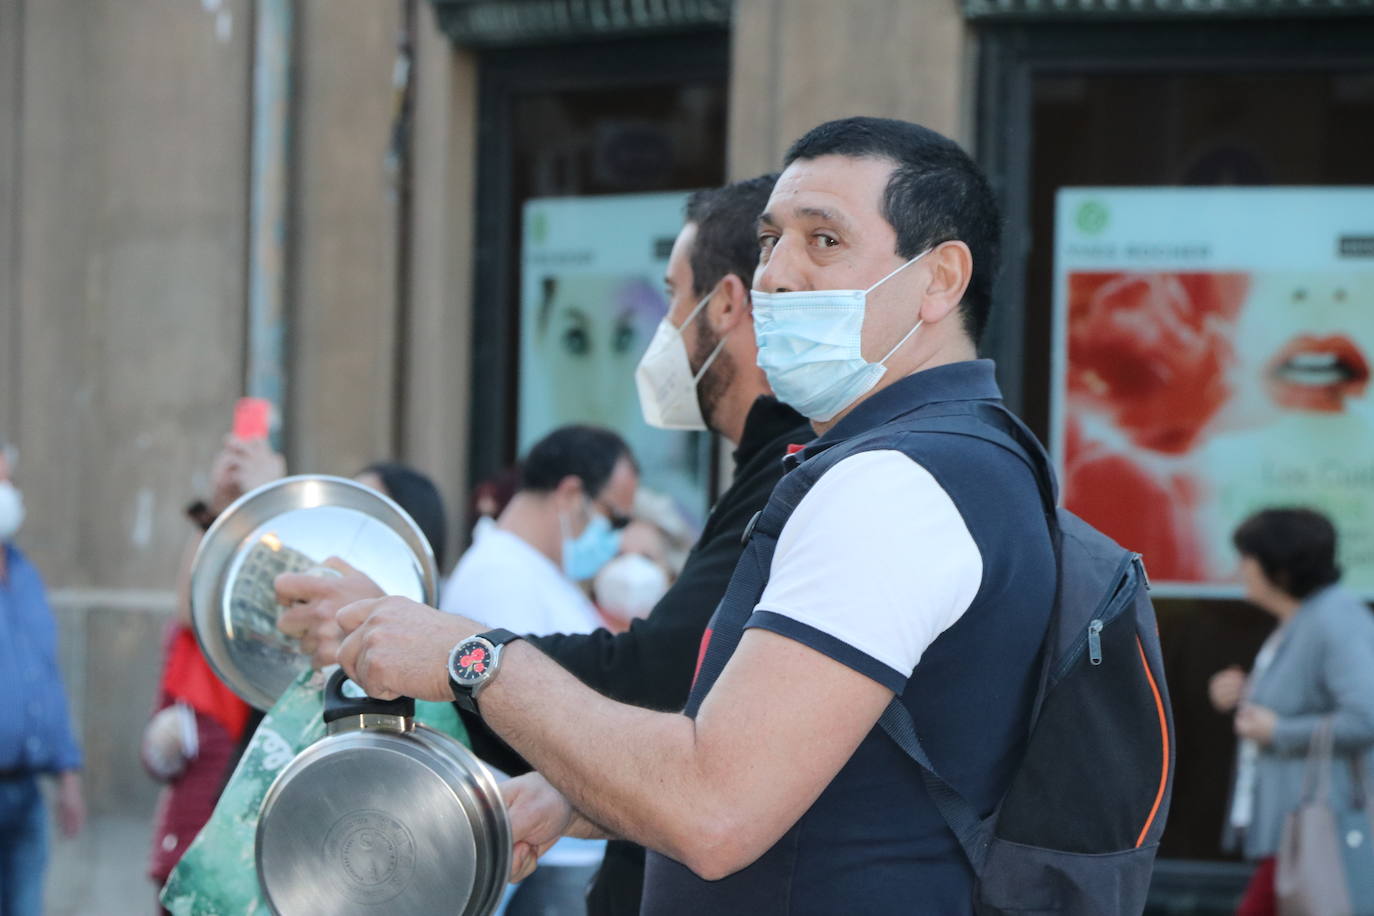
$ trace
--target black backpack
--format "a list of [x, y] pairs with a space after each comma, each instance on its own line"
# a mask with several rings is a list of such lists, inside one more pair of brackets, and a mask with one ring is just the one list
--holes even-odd
[[1168, 811], [1174, 768], [1174, 731], [1149, 583], [1141, 559], [1057, 504], [1057, 492], [1048, 459], [1036, 438], [1014, 415], [992, 402], [979, 402], [974, 415], [911, 417], [911, 430], [972, 437], [996, 444], [1027, 462], [1038, 480], [1059, 568], [1056, 598], [1044, 646], [1041, 673], [1025, 755], [997, 809], [985, 819], [936, 772], [919, 741], [910, 714], [897, 697], [886, 709], [879, 724], [920, 767], [927, 789], [969, 858], [976, 876], [975, 911], [980, 914], [1139, 914], [1144, 909], [1157, 848]]

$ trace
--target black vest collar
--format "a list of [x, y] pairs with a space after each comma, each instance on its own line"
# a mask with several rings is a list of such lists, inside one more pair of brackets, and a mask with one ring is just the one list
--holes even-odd
[[995, 365], [992, 360], [980, 359], [952, 363], [913, 373], [864, 400], [825, 434], [785, 460], [789, 470], [813, 455], [919, 408], [941, 402], [1001, 399], [1001, 392], [995, 378]]

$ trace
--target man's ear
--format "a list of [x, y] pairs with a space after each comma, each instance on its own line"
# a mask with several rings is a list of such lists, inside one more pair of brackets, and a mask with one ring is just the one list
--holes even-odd
[[929, 282], [925, 290], [920, 316], [927, 323], [937, 323], [951, 314], [956, 313], [971, 280], [973, 267], [972, 255], [967, 245], [961, 241], [955, 240], [938, 244], [926, 258], [929, 263]]
[[554, 491], [554, 497], [560, 508], [566, 511], [571, 511], [580, 506], [583, 498], [584, 488], [581, 479], [575, 475], [566, 475], [559, 483]]
[[708, 305], [707, 310], [711, 326], [717, 337], [723, 336], [731, 331], [750, 314], [751, 306], [748, 287], [739, 277], [732, 273], [727, 273], [721, 280], [714, 300]]

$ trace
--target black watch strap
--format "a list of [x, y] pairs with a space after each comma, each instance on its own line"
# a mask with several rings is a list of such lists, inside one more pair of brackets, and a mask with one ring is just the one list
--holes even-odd
[[481, 716], [477, 709], [475, 698], [469, 692], [454, 689], [454, 703], [465, 712], [469, 713], [476, 716]]
[[520, 638], [519, 634], [513, 632], [503, 628], [496, 628], [476, 635], [486, 639], [494, 645], [499, 646], [514, 640]]

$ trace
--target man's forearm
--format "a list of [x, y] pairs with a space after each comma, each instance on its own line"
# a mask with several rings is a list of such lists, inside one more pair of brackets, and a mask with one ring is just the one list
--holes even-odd
[[[525, 640], [506, 645], [499, 670], [477, 699], [487, 723], [588, 818], [633, 841], [665, 853], [710, 881], [744, 867], [765, 852], [804, 814], [869, 733], [893, 695], [883, 684], [801, 643], [759, 628], [746, 632], [695, 717], [650, 711], [616, 703], [595, 693]], [[449, 648], [484, 626], [472, 620], [444, 614], [404, 598], [392, 597], [353, 602], [339, 612], [337, 620], [347, 635], [337, 658], [350, 677], [372, 696], [384, 699], [402, 695], [437, 701], [451, 695], [445, 662]], [[815, 741], [815, 722], [828, 721], [826, 741]]]
[[479, 705], [487, 723], [567, 797], [584, 819], [606, 832], [682, 858], [684, 838], [692, 836], [691, 821], [704, 809], [701, 780], [696, 776], [695, 731], [691, 718], [678, 714], [653, 712], [613, 702], [592, 691], [535, 648], [521, 641], [508, 645], [500, 674], [480, 696]]

